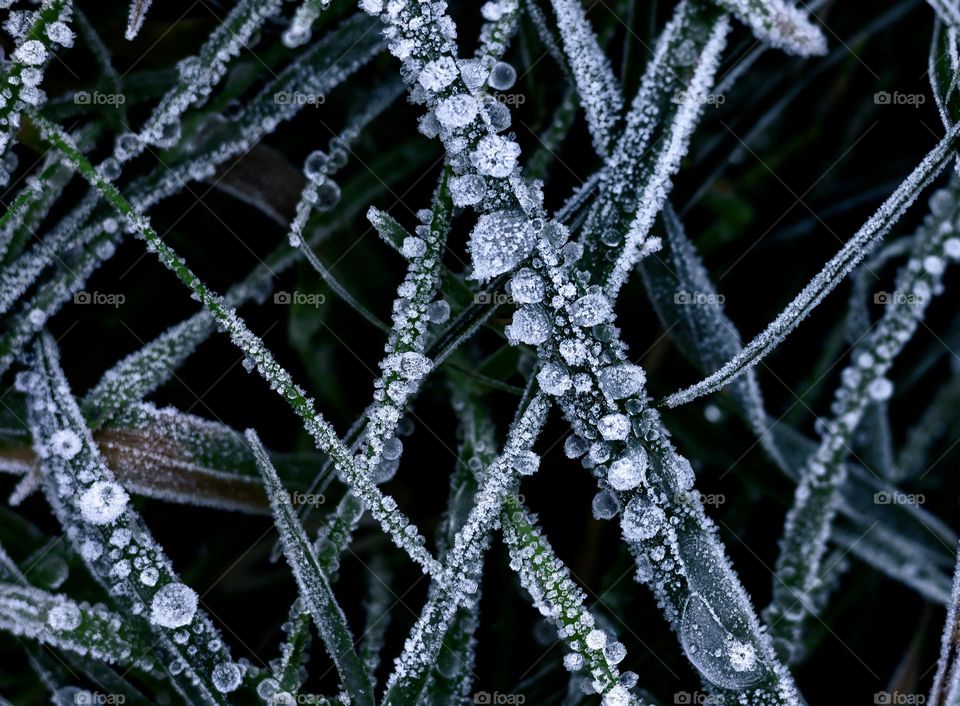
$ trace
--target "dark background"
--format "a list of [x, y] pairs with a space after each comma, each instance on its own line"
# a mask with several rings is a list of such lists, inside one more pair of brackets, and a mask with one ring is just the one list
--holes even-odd
[[[726, 301], [727, 312], [746, 338], [763, 328], [928, 152], [944, 132], [925, 77], [934, 13], [922, 1], [828, 4], [816, 13], [828, 26], [829, 57], [804, 61], [769, 50], [717, 108], [707, 108], [671, 197]], [[541, 473], [522, 484], [527, 503], [540, 514], [547, 536], [606, 618], [629, 649], [624, 668], [664, 703], [700, 687], [646, 588], [635, 583], [616, 525], [591, 519], [594, 480], [560, 451], [567, 427], [555, 412], [537, 448], [544, 456]], [[869, 702], [879, 690], [928, 692], [945, 611], [855, 560], [823, 617], [825, 629], [811, 657], [794, 672], [810, 704]], [[267, 560], [275, 536], [268, 518], [141, 500], [136, 501], [148, 525], [221, 626], [234, 654], [261, 666], [276, 656], [294, 586], [285, 564]], [[768, 603], [778, 538], [793, 488], [758, 448], [750, 432], [728, 412], [717, 425], [705, 420], [703, 400], [665, 415], [681, 450], [693, 461], [702, 493], [724, 493], [727, 504], [711, 510], [736, 569], [759, 610]], [[275, 289], [324, 292], [328, 303], [317, 310], [266, 305], [246, 307], [242, 313], [342, 434], [368, 403], [384, 339], [327, 289], [308, 265], [283, 275]], [[52, 323], [74, 391], [83, 393], [115, 362], [195, 311], [195, 303], [138, 241], [128, 239], [85, 289], [126, 295], [120, 308], [66, 306]], [[528, 695], [527, 703], [559, 704], [567, 680], [560, 664], [562, 652], [510, 572], [503, 547], [496, 541], [486, 560], [475, 689]], [[211, 288], [222, 292], [286, 237], [286, 229], [255, 207], [205, 183], [197, 183], [150, 211], [153, 224]], [[310, 451], [310, 443], [283, 401], [240, 365], [241, 357], [224, 336], [214, 336], [153, 400], [259, 433], [271, 449]], [[420, 109], [400, 100], [360, 139], [338, 182], [372, 171], [388, 185], [375, 203], [412, 229], [415, 210], [426, 207], [440, 168], [440, 146], [415, 132]], [[812, 373], [823, 356], [842, 357], [841, 327], [848, 289], [836, 291], [768, 361], [760, 376], [769, 411], [812, 435], [814, 414], [826, 415], [841, 365], [814, 386]], [[228, 9], [222, 3], [166, 0], [151, 8], [143, 32], [133, 43], [122, 40], [127, 10], [119, 3], [79, 2], [109, 47], [117, 70], [130, 76], [169, 72], [175, 61], [195, 50]], [[430, 537], [441, 515], [456, 451], [456, 432], [445, 385], [430, 384], [415, 402], [416, 431], [407, 439], [398, 477], [385, 487]], [[353, 92], [397, 72], [397, 61], [384, 54], [319, 106], [307, 109], [263, 142], [284, 164], [253, 154], [251, 168], [267, 175], [265, 195], [289, 218], [303, 158], [342, 129]], [[335, 587], [357, 633], [373, 555], [387, 558], [390, 588], [398, 598], [379, 676], [382, 684], [424, 599], [427, 583], [372, 524], [363, 524]], [[322, 257], [362, 302], [385, 320], [404, 266], [363, 220], [364, 208], [321, 247]], [[947, 293], [932, 307], [927, 324], [897, 363], [894, 378], [900, 381], [925, 355], [938, 354], [936, 364], [913, 385], [897, 386], [891, 421], [899, 442], [959, 359], [941, 343], [954, 328], [956, 280], [949, 276]], [[651, 393], [659, 397], [700, 378], [666, 336], [637, 277], [621, 292], [617, 323], [647, 370]], [[527, 98], [513, 113], [514, 129], [527, 156], [563, 91], [561, 74], [526, 21], [508, 57], [522, 75], [513, 91]], [[595, 26], [610, 28], [609, 53], [631, 99], [656, 36], [673, 9], [670, 2], [636, 3], [631, 16], [600, 0], [589, 11]], [[545, 192], [553, 208], [599, 166], [580, 117], [551, 169]], [[16, 640], [0, 636], [0, 693], [20, 705], [45, 701]], [[928, 510], [955, 527], [959, 492], [954, 449], [911, 492], [925, 492]], [[97, 85], [96, 67], [81, 42], [51, 66], [44, 85], [50, 95]], [[470, 54], [480, 20], [474, 3], [454, 3], [462, 53]], [[320, 641], [315, 639], [307, 689], [335, 689]], [[735, 22], [721, 74], [755, 45], [751, 35]], [[454, 222], [446, 264], [462, 272], [468, 221]], [[58, 530], [41, 497], [31, 497], [18, 512], [54, 535]], [[238, 63], [256, 61], [261, 48], [278, 45], [284, 24], [272, 23]], [[920, 107], [874, 104], [875, 91], [924, 94]], [[502, 432], [517, 401], [508, 392], [490, 394]], [[909, 234], [926, 211], [925, 196], [895, 231]], [[492, 354], [503, 342], [486, 330], [475, 344]], [[151, 105], [129, 106], [131, 125], [140, 125]], [[398, 167], [393, 149], [406, 143], [413, 158]], [[84, 190], [76, 182], [62, 196], [67, 206]], [[131, 175], [156, 163], [148, 155], [131, 166]], [[21, 169], [33, 162], [30, 151], [20, 147]], [[346, 10], [334, 7], [323, 20], [327, 26]], [[103, 139], [94, 154], [104, 155], [113, 142]], [[15, 481], [4, 476], [0, 493], [11, 491]], [[494, 322], [509, 321], [507, 306]], [[516, 372], [506, 382], [521, 385]]]

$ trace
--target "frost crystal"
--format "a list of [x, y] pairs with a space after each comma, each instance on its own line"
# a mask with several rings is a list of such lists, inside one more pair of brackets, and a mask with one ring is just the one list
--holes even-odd
[[57, 455], [66, 460], [72, 459], [81, 450], [81, 443], [77, 434], [71, 430], [67, 429], [62, 429], [52, 435], [49, 442], [50, 450]]
[[564, 369], [557, 365], [552, 363], [547, 363], [537, 375], [537, 380], [541, 388], [548, 394], [557, 396], [562, 395], [570, 389], [572, 382], [569, 375]]
[[103, 525], [112, 523], [125, 511], [129, 498], [125, 490], [115, 482], [101, 481], [96, 481], [80, 496], [78, 503], [81, 514], [86, 521], [95, 525]]
[[473, 278], [485, 281], [510, 270], [529, 255], [535, 245], [535, 235], [531, 225], [519, 210], [510, 210], [481, 215], [471, 234], [468, 246], [473, 264]]
[[152, 598], [150, 619], [153, 624], [172, 629], [188, 625], [192, 620], [197, 610], [198, 600], [196, 592], [187, 585], [180, 583], [171, 583], [162, 587]]
[[500, 178], [507, 177], [514, 170], [521, 148], [512, 140], [496, 135], [489, 135], [481, 139], [472, 153], [470, 158], [472, 163], [480, 174]]
[[595, 289], [574, 302], [570, 307], [570, 315], [573, 323], [579, 326], [588, 327], [608, 322], [613, 319], [613, 310], [609, 300], [599, 289]]
[[550, 320], [544, 311], [534, 308], [526, 307], [515, 311], [511, 325], [505, 326], [505, 334], [511, 344], [523, 343], [531, 345], [539, 345], [549, 338], [551, 330]]

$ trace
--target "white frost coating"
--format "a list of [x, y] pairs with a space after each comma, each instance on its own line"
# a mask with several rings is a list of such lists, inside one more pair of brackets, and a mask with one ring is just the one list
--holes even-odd
[[[639, 258], [657, 246], [656, 241], [649, 237], [650, 230], [667, 197], [672, 185], [671, 180], [688, 148], [691, 135], [705, 107], [705, 97], [709, 94], [726, 42], [729, 25], [725, 18], [715, 23], [688, 85], [684, 86], [677, 110], [663, 144], [656, 146], [656, 162], [644, 179], [636, 202], [637, 210], [628, 228], [619, 253], [605, 284], [608, 293], [615, 295], [626, 280]], [[650, 107], [646, 102], [652, 87], [638, 93], [627, 118], [628, 124], [643, 127], [648, 124]], [[649, 139], [648, 134], [641, 145]]]
[[78, 501], [78, 505], [84, 520], [95, 525], [112, 524], [126, 509], [129, 497], [125, 490], [115, 482], [101, 481], [96, 481], [81, 495]]
[[[70, 430], [80, 439], [81, 449], [68, 459], [52, 453], [42, 458], [42, 487], [55, 515], [92, 575], [112, 597], [125, 614], [138, 614], [152, 603], [156, 594], [168, 586], [181, 585], [170, 562], [129, 503], [127, 492], [118, 485], [110, 469], [106, 466], [60, 367], [55, 344], [49, 336], [43, 335], [34, 354], [37, 367], [29, 392], [28, 420], [36, 440], [50, 439], [57, 431]], [[157, 635], [156, 651], [162, 658], [183, 662], [182, 676], [174, 676], [172, 683], [178, 690], [201, 694], [206, 702], [227, 706], [212, 683], [209, 664], [230, 660], [230, 655], [217, 631], [207, 617], [194, 606], [191, 642], [179, 643], [166, 633]]]
[[197, 611], [198, 603], [198, 597], [195, 591], [185, 584], [179, 583], [171, 583], [162, 587], [154, 596], [151, 603], [150, 619], [153, 624], [171, 629], [189, 625]]
[[152, 3], [152, 0], [131, 0], [128, 21], [124, 36], [126, 40], [131, 41], [135, 39], [141, 29], [147, 13]]
[[582, 7], [580, 0], [551, 0], [566, 55], [573, 75], [596, 151], [601, 155], [607, 155], [612, 137], [612, 131], [623, 110], [623, 101], [620, 87], [614, 75], [608, 58], [602, 50]]
[[854, 268], [878, 241], [884, 237], [924, 189], [953, 157], [953, 147], [960, 133], [960, 123], [951, 128], [947, 134], [857, 232], [764, 331], [759, 334], [733, 358], [701, 382], [670, 395], [665, 401], [668, 406], [673, 407], [688, 403], [696, 398], [719, 390], [761, 360], [782, 342], [802, 321]]
[[935, 675], [928, 702], [932, 704], [951, 704], [956, 703], [960, 697], [960, 689], [957, 684], [960, 680], [960, 646], [956, 639], [958, 624], [960, 620], [960, 559], [958, 559], [954, 574], [950, 599], [947, 604], [947, 613], [941, 641], [941, 646]]
[[751, 28], [757, 39], [785, 52], [806, 57], [826, 54], [827, 44], [825, 35], [811, 20], [808, 14], [799, 9], [789, 0], [714, 0], [722, 7], [726, 9]]
[[520, 210], [510, 210], [481, 215], [471, 234], [468, 245], [473, 265], [472, 278], [485, 281], [510, 270], [525, 259], [534, 250], [535, 236], [532, 226]]
[[869, 405], [888, 401], [893, 391], [893, 384], [887, 377], [895, 359], [910, 340], [923, 319], [933, 293], [942, 290], [943, 268], [925, 268], [927, 260], [943, 258], [944, 241], [956, 235], [960, 196], [960, 177], [954, 175], [948, 188], [939, 190], [930, 199], [931, 212], [913, 239], [909, 259], [897, 272], [895, 287], [896, 292], [924, 292], [913, 302], [904, 302], [893, 296], [887, 303], [882, 317], [856, 345], [849, 365], [841, 372], [841, 384], [835, 393], [831, 417], [822, 424], [819, 444], [804, 466], [786, 521], [777, 564], [772, 603], [768, 609], [772, 633], [780, 637], [798, 655], [801, 651], [804, 621], [815, 604], [811, 597], [820, 581], [827, 543], [837, 511], [839, 490], [846, 477], [846, 461], [853, 438]]

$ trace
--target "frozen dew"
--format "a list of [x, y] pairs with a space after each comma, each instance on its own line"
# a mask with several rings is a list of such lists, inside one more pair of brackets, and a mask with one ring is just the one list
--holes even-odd
[[510, 127], [512, 120], [510, 111], [508, 107], [499, 101], [492, 101], [487, 104], [485, 109], [491, 125], [495, 131], [500, 132]]
[[400, 458], [403, 450], [403, 444], [398, 438], [393, 437], [384, 441], [382, 452], [382, 457], [388, 461], [392, 461]]
[[598, 430], [603, 438], [608, 441], [621, 440], [625, 440], [630, 432], [630, 421], [627, 416], [619, 413], [604, 415], [597, 423]]
[[330, 169], [329, 162], [329, 157], [321, 150], [315, 150], [309, 154], [304, 163], [304, 172], [307, 178], [318, 183], [323, 180]]
[[563, 665], [566, 670], [572, 672], [580, 671], [584, 664], [584, 659], [582, 655], [575, 652], [567, 653], [563, 658]]
[[425, 310], [426, 317], [431, 323], [438, 324], [444, 323], [449, 319], [451, 311], [449, 303], [441, 299], [428, 304]]
[[589, 447], [588, 443], [583, 438], [571, 433], [566, 439], [564, 443], [564, 451], [567, 458], [572, 459], [578, 458], [586, 453]]
[[537, 375], [537, 380], [542, 390], [548, 394], [557, 396], [562, 395], [571, 388], [572, 382], [568, 373], [561, 367], [554, 363], [546, 363]]
[[478, 60], [468, 60], [462, 62], [460, 68], [461, 77], [467, 87], [471, 91], [476, 91], [482, 87], [488, 76], [488, 72], [483, 63]]
[[151, 566], [144, 569], [140, 574], [139, 578], [142, 583], [147, 586], [155, 586], [159, 578], [159, 570], [155, 567]]
[[610, 664], [619, 664], [626, 656], [626, 648], [624, 644], [618, 641], [614, 641], [606, 644], [604, 648], [604, 655]]
[[427, 246], [423, 239], [416, 236], [407, 236], [403, 241], [401, 251], [406, 258], [411, 259], [422, 256], [427, 251]]
[[533, 270], [529, 268], [523, 268], [514, 275], [510, 282], [510, 292], [515, 302], [522, 304], [535, 304], [543, 300], [545, 290], [542, 278]]
[[150, 619], [153, 624], [172, 629], [188, 625], [192, 620], [197, 610], [198, 598], [194, 590], [182, 583], [171, 583], [164, 586], [154, 595], [151, 605], [151, 615]]
[[636, 497], [629, 502], [623, 512], [621, 519], [621, 529], [625, 538], [632, 541], [643, 541], [651, 538], [657, 534], [664, 526], [666, 518], [662, 510], [655, 506], [647, 499], [640, 497]]
[[229, 693], [236, 690], [240, 685], [242, 678], [241, 670], [234, 662], [223, 662], [214, 667], [211, 677], [215, 688], [222, 693]]
[[600, 520], [608, 520], [614, 518], [619, 511], [619, 504], [615, 495], [608, 490], [604, 490], [597, 493], [592, 500], [592, 514], [595, 519]]
[[945, 255], [953, 260], [960, 260], [960, 238], [949, 238], [944, 242], [943, 247]]
[[602, 706], [628, 706], [634, 701], [628, 691], [626, 686], [621, 683], [616, 685], [607, 692], [603, 697], [602, 702]]
[[883, 401], [887, 400], [891, 397], [893, 390], [893, 383], [887, 378], [881, 377], [872, 381], [869, 385], [867, 391], [870, 398], [875, 401]]
[[465, 207], [479, 203], [483, 198], [487, 190], [485, 181], [482, 176], [474, 174], [468, 174], [460, 177], [453, 177], [450, 181], [450, 192], [453, 203], [459, 207]]
[[81, 451], [81, 441], [78, 435], [73, 431], [69, 429], [61, 429], [54, 433], [49, 440], [50, 451], [56, 455], [66, 460], [74, 458]]
[[521, 451], [514, 456], [511, 460], [511, 465], [521, 476], [529, 476], [535, 474], [539, 468], [540, 462], [540, 456], [531, 451]]
[[43, 43], [35, 39], [24, 41], [13, 53], [13, 59], [23, 64], [34, 66], [42, 65], [46, 61], [47, 51]]
[[517, 160], [520, 154], [520, 146], [514, 141], [498, 135], [487, 135], [480, 140], [471, 156], [471, 162], [480, 174], [500, 178], [508, 177], [516, 166]]
[[608, 298], [597, 288], [591, 288], [591, 291], [570, 305], [570, 316], [574, 324], [583, 327], [590, 327], [609, 322], [613, 319], [613, 308]]
[[53, 42], [68, 48], [73, 46], [75, 36], [72, 30], [62, 21], [58, 21], [51, 22], [46, 31], [47, 37]]
[[317, 211], [324, 212], [331, 210], [339, 201], [341, 196], [341, 192], [340, 188], [336, 182], [330, 179], [325, 179], [316, 187], [316, 200], [313, 204]]
[[599, 650], [603, 648], [607, 641], [607, 635], [601, 630], [597, 629], [593, 629], [586, 636], [585, 641], [588, 647], [593, 650]]
[[488, 80], [489, 85], [494, 89], [500, 91], [506, 91], [513, 87], [516, 81], [517, 76], [516, 69], [510, 64], [499, 60], [493, 67], [490, 73]]
[[618, 491], [628, 490], [637, 486], [643, 481], [648, 465], [648, 454], [642, 446], [633, 447], [624, 455], [611, 463], [608, 470], [607, 479], [611, 486]]
[[436, 110], [436, 117], [442, 126], [449, 129], [453, 129], [469, 125], [476, 117], [478, 113], [478, 105], [476, 99], [467, 94], [457, 94], [444, 99], [439, 104]]
[[443, 56], [429, 62], [425, 65], [418, 78], [419, 84], [429, 91], [436, 92], [445, 88], [456, 79], [459, 72], [453, 59], [448, 56]]
[[506, 210], [482, 215], [473, 229], [468, 246], [471, 255], [473, 266], [472, 278], [485, 281], [510, 270], [527, 257], [533, 249], [535, 242], [535, 235], [531, 225], [520, 210]]
[[942, 275], [946, 268], [944, 260], [939, 257], [931, 255], [926, 257], [923, 261], [923, 267], [926, 272], [932, 275], [937, 276]]
[[79, 509], [85, 521], [95, 525], [103, 525], [112, 523], [125, 511], [129, 498], [127, 492], [115, 482], [97, 481], [81, 494], [79, 501]]
[[521, 343], [532, 345], [538, 345], [544, 342], [549, 338], [551, 331], [551, 323], [549, 317], [542, 309], [530, 307], [524, 307], [515, 312], [511, 324], [505, 327], [504, 332], [512, 346]]
[[56, 630], [68, 631], [73, 630], [80, 626], [82, 618], [79, 607], [73, 603], [67, 602], [56, 604], [49, 612], [47, 618], [47, 622], [50, 627]]

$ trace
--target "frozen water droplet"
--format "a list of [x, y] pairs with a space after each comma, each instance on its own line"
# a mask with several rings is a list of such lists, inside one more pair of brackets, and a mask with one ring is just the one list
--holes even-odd
[[459, 73], [456, 65], [453, 59], [448, 56], [443, 56], [438, 59], [430, 61], [425, 65], [418, 78], [420, 84], [429, 91], [436, 92], [441, 90], [453, 82]]
[[401, 441], [395, 437], [386, 440], [383, 445], [382, 456], [384, 459], [392, 461], [400, 458], [403, 450], [403, 445]]
[[586, 327], [595, 326], [613, 320], [613, 309], [608, 299], [600, 290], [596, 289], [585, 295], [570, 305], [570, 313], [571, 319], [575, 325]]
[[223, 662], [214, 667], [211, 677], [215, 688], [222, 693], [229, 693], [237, 689], [241, 683], [242, 675], [238, 666], [232, 662]]
[[643, 497], [636, 497], [629, 502], [623, 512], [621, 520], [621, 529], [625, 538], [632, 541], [641, 541], [649, 539], [656, 535], [664, 525], [666, 518], [662, 510]]
[[520, 475], [527, 476], [535, 474], [539, 468], [540, 462], [540, 456], [531, 451], [520, 451], [511, 461], [511, 465]]
[[498, 135], [487, 135], [480, 140], [471, 155], [471, 161], [480, 174], [500, 178], [508, 177], [516, 165], [516, 161], [520, 153], [520, 147], [516, 142]]
[[507, 210], [481, 215], [471, 234], [468, 249], [470, 250], [473, 266], [472, 278], [485, 281], [510, 270], [529, 255], [535, 244], [535, 237], [532, 228], [520, 210]]
[[563, 664], [566, 669], [571, 672], [575, 672], [581, 669], [584, 664], [584, 658], [580, 653], [572, 652], [563, 656]]
[[531, 307], [523, 307], [515, 312], [511, 324], [506, 326], [504, 332], [512, 346], [521, 343], [532, 345], [538, 345], [549, 339], [551, 328], [551, 323], [545, 312], [539, 308]]
[[564, 443], [564, 451], [567, 458], [574, 459], [579, 457], [586, 453], [589, 447], [588, 442], [581, 437], [571, 433], [566, 439]]
[[604, 415], [597, 423], [597, 427], [602, 437], [607, 441], [625, 440], [630, 432], [630, 420], [626, 415], [618, 413]]
[[509, 90], [515, 84], [517, 75], [514, 67], [506, 62], [499, 61], [492, 68], [488, 81], [489, 85], [496, 90], [501, 91]]
[[470, 124], [476, 117], [478, 113], [478, 105], [476, 99], [467, 94], [457, 94], [444, 99], [439, 104], [436, 110], [436, 116], [441, 125], [448, 129], [460, 128]]
[[597, 493], [594, 497], [592, 503], [592, 513], [594, 518], [598, 520], [608, 520], [614, 518], [619, 511], [619, 503], [615, 495], [608, 490], [604, 490]]
[[180, 583], [172, 583], [164, 586], [154, 595], [151, 605], [151, 622], [162, 627], [171, 628], [181, 627], [190, 623], [196, 613], [198, 600], [196, 592], [187, 585]]
[[81, 441], [78, 435], [70, 429], [63, 429], [55, 432], [51, 437], [49, 441], [50, 451], [56, 455], [66, 460], [69, 460], [75, 457], [81, 449]]
[[523, 268], [514, 275], [510, 282], [510, 293], [516, 302], [522, 304], [535, 304], [541, 302], [545, 292], [543, 279], [532, 268]]
[[123, 513], [126, 508], [129, 497], [125, 490], [116, 483], [104, 481], [96, 481], [79, 497], [79, 508], [82, 516], [87, 522], [97, 525], [103, 525], [112, 523]]
[[441, 299], [430, 303], [427, 307], [425, 311], [427, 318], [431, 323], [438, 324], [446, 322], [450, 316], [450, 307], [449, 303]]
[[53, 607], [49, 612], [47, 618], [47, 622], [50, 627], [56, 630], [73, 630], [81, 625], [81, 613], [79, 609], [75, 604], [64, 602]]
[[462, 62], [460, 69], [462, 79], [469, 90], [474, 91], [478, 90], [484, 83], [487, 79], [488, 73], [482, 62], [478, 60], [468, 60]]
[[887, 400], [891, 397], [893, 390], [893, 383], [887, 378], [881, 377], [873, 380], [869, 385], [867, 390], [870, 398], [876, 401], [883, 401]]
[[614, 642], [609, 642], [604, 648], [604, 654], [607, 660], [612, 664], [618, 664], [626, 657], [626, 648], [624, 644], [615, 640]]
[[402, 241], [401, 251], [405, 258], [411, 259], [422, 256], [427, 251], [427, 246], [423, 239], [416, 236], [408, 236]]
[[643, 480], [648, 464], [648, 458], [646, 450], [638, 445], [629, 449], [627, 453], [610, 464], [607, 477], [609, 483], [615, 490], [622, 491], [637, 487]]
[[328, 171], [329, 165], [329, 158], [322, 150], [316, 150], [309, 154], [304, 163], [304, 172], [307, 178], [317, 183], [323, 180]]
[[558, 365], [554, 363], [547, 363], [537, 375], [537, 380], [540, 386], [547, 394], [556, 395], [561, 395], [571, 388], [572, 382], [566, 371]]
[[455, 205], [459, 207], [465, 207], [479, 203], [482, 199], [486, 192], [486, 183], [482, 176], [475, 174], [469, 174], [452, 178], [450, 182], [450, 191], [452, 200]]

